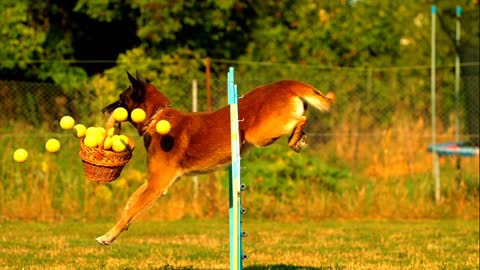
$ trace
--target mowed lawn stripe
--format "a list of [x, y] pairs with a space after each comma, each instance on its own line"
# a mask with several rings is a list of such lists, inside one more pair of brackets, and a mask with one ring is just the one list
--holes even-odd
[[[479, 220], [426, 220], [422, 221], [334, 220], [296, 223], [251, 220], [247, 216], [244, 220], [244, 229], [249, 235], [243, 240], [244, 252], [250, 257], [243, 263], [246, 269], [479, 269]], [[229, 267], [228, 220], [189, 220], [176, 221], [139, 221], [135, 223], [110, 246], [100, 246], [94, 241], [95, 237], [104, 233], [112, 224], [103, 222], [97, 223], [67, 222], [63, 223], [9, 222], [0, 222], [0, 269], [225, 269]]]

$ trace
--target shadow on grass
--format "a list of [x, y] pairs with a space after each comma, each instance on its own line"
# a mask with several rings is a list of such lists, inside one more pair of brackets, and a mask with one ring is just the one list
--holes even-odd
[[345, 268], [338, 266], [330, 267], [332, 266], [320, 267], [300, 266], [281, 264], [277, 264], [279, 265], [256, 265], [245, 267], [242, 269], [249, 270], [342, 270]]
[[[303, 266], [299, 266], [282, 264], [278, 264], [276, 265], [255, 265], [251, 266], [243, 267], [244, 270], [343, 270], [344, 268], [340, 266], [335, 266], [317, 267]], [[162, 268], [155, 268], [158, 270], [185, 270], [196, 269], [198, 268], [190, 267], [182, 267], [178, 268], [170, 266], [166, 265], [168, 266], [166, 266]]]

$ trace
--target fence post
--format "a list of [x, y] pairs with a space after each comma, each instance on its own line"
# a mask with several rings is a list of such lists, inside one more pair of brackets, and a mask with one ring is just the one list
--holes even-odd
[[[460, 20], [462, 9], [460, 6], [456, 6], [456, 48], [455, 53], [456, 51], [455, 58], [455, 142], [459, 143], [460, 139], [459, 133], [460, 131], [460, 122], [459, 118], [460, 108], [460, 59], [459, 53], [460, 47], [460, 36], [461, 24]], [[456, 174], [455, 179], [456, 177], [457, 187], [460, 188], [461, 186], [461, 157], [457, 155], [456, 160]]]
[[438, 205], [440, 202], [440, 180], [439, 161], [439, 157], [436, 148], [436, 84], [435, 82], [436, 78], [436, 40], [436, 17], [437, 9], [434, 4], [431, 8], [431, 103], [431, 113], [432, 135], [432, 152], [433, 176], [435, 180], [435, 200]]
[[[195, 78], [192, 82], [192, 112], [197, 112], [198, 110], [198, 84], [196, 79]], [[198, 181], [199, 177], [200, 176], [196, 175], [192, 177], [193, 181], [193, 194], [195, 206], [195, 210], [197, 209], [197, 205], [198, 201], [197, 202], [198, 196]]]

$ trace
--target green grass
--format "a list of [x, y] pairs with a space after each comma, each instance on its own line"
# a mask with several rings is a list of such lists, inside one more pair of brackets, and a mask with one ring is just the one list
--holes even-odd
[[[249, 235], [244, 240], [244, 251], [249, 257], [244, 263], [244, 268], [252, 270], [261, 269], [479, 269], [479, 220], [374, 221], [332, 221], [291, 223], [267, 221], [257, 221], [247, 215], [244, 220], [244, 229]], [[228, 268], [228, 220], [182, 220], [165, 222], [153, 221], [140, 221], [133, 224], [128, 232], [124, 232], [112, 246], [99, 246], [94, 239], [108, 230], [112, 223], [46, 223], [0, 222], [0, 269], [7, 269], [224, 269]]]

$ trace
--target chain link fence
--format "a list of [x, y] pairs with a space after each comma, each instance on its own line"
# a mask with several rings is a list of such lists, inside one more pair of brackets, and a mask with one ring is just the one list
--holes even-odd
[[90, 114], [92, 110], [88, 104], [88, 100], [80, 91], [76, 91], [71, 95], [67, 95], [60, 86], [52, 83], [4, 80], [0, 80], [0, 105], [3, 111], [0, 117], [0, 129], [7, 131], [16, 124], [23, 124], [52, 131], [58, 126], [58, 119], [65, 115], [71, 115], [77, 118]]
[[[211, 101], [207, 100], [207, 78], [198, 78], [198, 111], [208, 111], [209, 105], [215, 110], [227, 104], [226, 89], [226, 77], [220, 73], [231, 65], [236, 67], [236, 82], [239, 88], [239, 93], [243, 94], [260, 85], [284, 79], [292, 79], [304, 81], [314, 86], [322, 92], [333, 91], [337, 96], [336, 104], [329, 114], [322, 114], [311, 111], [308, 132], [314, 145], [316, 140], [320, 142], [330, 139], [348, 138], [354, 144], [349, 146], [353, 158], [358, 156], [360, 142], [367, 140], [377, 141], [387, 132], [391, 132], [393, 137], [422, 138], [428, 141], [431, 113], [429, 67], [353, 68], [331, 68], [296, 65], [280, 65], [252, 63], [227, 63], [214, 60], [211, 67], [218, 75], [210, 77]], [[7, 133], [16, 124], [20, 123], [47, 130], [54, 131], [58, 126], [57, 120], [64, 115], [70, 115], [77, 119], [87, 118], [100, 112], [101, 108], [94, 108], [88, 103], [96, 97], [79, 90], [68, 96], [58, 85], [50, 83], [0, 80], [0, 105], [4, 112], [0, 116], [0, 129]], [[459, 118], [461, 139], [478, 145], [479, 101], [478, 82], [478, 63], [462, 65], [463, 76], [461, 77], [460, 106], [456, 107], [454, 66], [437, 68], [437, 86], [436, 93], [437, 103], [438, 137], [442, 140], [452, 140], [455, 118]], [[192, 102], [188, 97], [193, 83], [188, 81], [179, 81], [174, 84], [177, 92], [182, 92], [183, 99], [177, 101], [174, 105], [184, 110], [191, 110]]]

